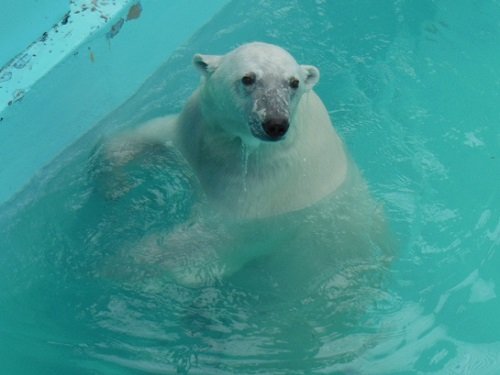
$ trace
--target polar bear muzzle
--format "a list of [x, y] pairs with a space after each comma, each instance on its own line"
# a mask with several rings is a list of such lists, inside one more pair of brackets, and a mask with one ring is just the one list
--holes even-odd
[[262, 128], [267, 136], [266, 140], [277, 141], [283, 138], [287, 132], [289, 128], [289, 122], [287, 118], [271, 118], [265, 120], [262, 124]]

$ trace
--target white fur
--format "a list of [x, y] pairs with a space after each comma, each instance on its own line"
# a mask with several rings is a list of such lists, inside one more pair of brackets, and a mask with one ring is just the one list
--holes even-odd
[[[194, 170], [208, 198], [220, 209], [240, 217], [263, 217], [281, 214], [309, 206], [335, 191], [346, 178], [348, 166], [344, 148], [330, 121], [327, 111], [319, 98], [311, 89], [319, 77], [319, 73], [315, 67], [299, 65], [284, 49], [264, 43], [250, 43], [222, 56], [195, 55], [194, 62], [204, 73], [205, 79], [194, 93], [179, 116], [155, 119], [142, 127], [131, 137], [137, 140], [172, 141], [182, 153]], [[278, 105], [287, 106], [277, 110], [290, 115], [290, 128], [284, 139], [276, 142], [263, 141], [254, 136], [250, 129], [252, 120], [266, 113], [253, 113], [259, 97], [237, 92], [245, 89], [238, 86], [241, 77], [249, 72], [255, 73], [262, 92], [274, 91], [276, 95], [288, 96], [286, 82], [292, 77], [299, 77], [301, 85], [293, 98], [278, 101]]]

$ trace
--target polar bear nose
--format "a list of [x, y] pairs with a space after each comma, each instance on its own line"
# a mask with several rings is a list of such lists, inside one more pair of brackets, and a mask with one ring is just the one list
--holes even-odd
[[289, 127], [289, 123], [288, 119], [284, 118], [271, 118], [264, 121], [262, 125], [265, 132], [269, 137], [271, 141], [275, 141], [281, 139], [286, 133]]

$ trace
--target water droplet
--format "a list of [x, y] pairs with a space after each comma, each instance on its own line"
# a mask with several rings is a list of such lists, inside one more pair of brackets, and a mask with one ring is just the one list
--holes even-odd
[[249, 153], [248, 146], [243, 142], [241, 143], [242, 151], [241, 159], [242, 163], [242, 175], [243, 191], [247, 193], [247, 181], [248, 169]]

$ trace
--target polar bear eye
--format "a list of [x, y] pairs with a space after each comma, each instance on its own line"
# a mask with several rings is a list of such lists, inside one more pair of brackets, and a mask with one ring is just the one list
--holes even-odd
[[289, 82], [289, 86], [293, 89], [297, 89], [299, 87], [299, 83], [300, 83], [298, 79], [294, 77], [293, 77], [291, 78], [290, 78]]
[[242, 77], [241, 81], [243, 85], [248, 86], [250, 86], [254, 84], [256, 80], [256, 78], [255, 74], [251, 73], [248, 74]]

